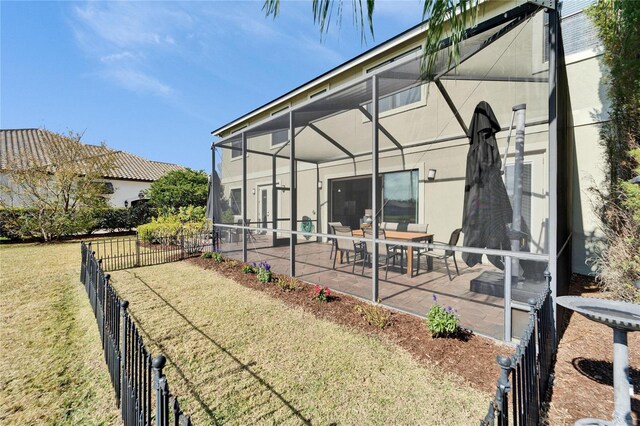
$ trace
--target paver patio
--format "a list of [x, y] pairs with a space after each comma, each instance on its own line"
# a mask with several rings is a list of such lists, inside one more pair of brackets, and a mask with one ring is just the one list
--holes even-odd
[[[470, 281], [486, 271], [497, 271], [492, 265], [483, 264], [468, 268], [457, 253], [460, 275], [456, 277], [452, 261], [450, 261], [454, 278], [450, 282], [443, 262], [434, 258], [432, 271], [428, 272], [422, 269], [418, 275], [411, 278], [398, 267], [391, 267], [388, 274], [388, 279], [384, 279], [384, 268], [380, 268], [379, 293], [381, 302], [390, 307], [413, 314], [424, 316], [434, 302], [433, 295], [437, 296], [438, 302], [444, 305], [450, 305], [459, 311], [462, 326], [480, 334], [499, 339], [503, 337], [503, 298], [470, 291]], [[337, 291], [370, 300], [372, 295], [371, 267], [366, 265], [362, 276], [362, 266], [359, 262], [352, 274], [352, 263], [337, 263], [335, 271], [332, 267], [334, 261], [330, 258], [331, 244], [301, 240], [296, 247], [296, 277], [305, 281], [327, 286]], [[289, 246], [273, 247], [271, 236], [257, 234], [252, 236], [248, 244], [248, 262], [266, 261], [271, 265], [274, 272], [288, 275], [290, 271], [289, 262]], [[242, 244], [238, 242], [228, 243], [222, 241], [220, 249], [227, 257], [242, 260]], [[518, 315], [514, 313], [514, 335], [518, 335]]]

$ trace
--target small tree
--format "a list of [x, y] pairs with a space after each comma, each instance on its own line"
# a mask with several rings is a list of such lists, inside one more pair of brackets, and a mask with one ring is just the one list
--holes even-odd
[[187, 168], [187, 169], [168, 172], [163, 176], [152, 184], [146, 193], [150, 203], [160, 211], [165, 211], [176, 212], [180, 207], [197, 206], [203, 207], [206, 206], [208, 193], [208, 175], [203, 171], [197, 171]]
[[81, 135], [70, 131], [67, 135], [44, 131], [43, 151], [46, 159], [38, 158], [32, 153], [24, 153], [20, 158], [10, 159], [8, 166], [3, 172], [5, 178], [0, 186], [0, 206], [10, 213], [5, 215], [6, 225], [17, 234], [23, 236], [39, 237], [49, 241], [64, 235], [87, 231], [94, 225], [93, 209], [106, 206], [105, 189], [102, 179], [110, 173], [114, 163], [112, 152], [104, 144], [99, 147], [90, 147], [81, 143]]

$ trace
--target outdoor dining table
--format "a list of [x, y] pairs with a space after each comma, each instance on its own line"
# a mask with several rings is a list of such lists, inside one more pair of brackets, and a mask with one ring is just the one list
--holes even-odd
[[[414, 232], [402, 231], [385, 230], [385, 234], [386, 240], [392, 240], [404, 242], [429, 243], [433, 242], [434, 234]], [[407, 252], [407, 274], [409, 277], [413, 277], [413, 251], [414, 247], [410, 246], [406, 246]], [[427, 271], [433, 271], [433, 259], [427, 255]], [[364, 231], [360, 229], [352, 231], [353, 236], [357, 236], [364, 237]]]

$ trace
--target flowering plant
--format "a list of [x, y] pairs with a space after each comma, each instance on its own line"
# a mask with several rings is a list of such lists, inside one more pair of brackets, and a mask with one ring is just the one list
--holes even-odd
[[326, 286], [321, 287], [321, 286], [316, 284], [313, 289], [312, 293], [310, 297], [313, 300], [315, 300], [323, 302], [327, 302], [330, 300], [331, 296], [331, 290]]
[[258, 265], [252, 264], [256, 266], [253, 267], [256, 272], [257, 280], [263, 283], [267, 283], [271, 281], [272, 277], [271, 267], [266, 261], [262, 261], [257, 264]]
[[437, 302], [437, 297], [434, 293], [433, 297], [434, 303], [427, 314], [426, 323], [433, 337], [448, 337], [455, 336], [459, 331], [459, 317], [457, 313], [457, 309], [454, 309], [450, 306], [445, 307]]

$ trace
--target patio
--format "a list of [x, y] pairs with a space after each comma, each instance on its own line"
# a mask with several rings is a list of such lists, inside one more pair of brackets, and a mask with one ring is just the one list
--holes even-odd
[[[485, 272], [497, 272], [496, 268], [491, 265], [483, 264], [468, 268], [456, 253], [460, 274], [456, 276], [453, 266], [453, 280], [449, 280], [444, 263], [438, 260], [433, 260], [433, 270], [428, 272], [421, 267], [420, 273], [412, 278], [405, 273], [401, 273], [399, 267], [390, 267], [388, 279], [384, 280], [384, 269], [380, 268], [379, 289], [379, 297], [382, 304], [398, 310], [423, 317], [434, 302], [433, 296], [437, 295], [438, 303], [451, 306], [458, 310], [462, 326], [482, 335], [502, 340], [503, 334], [504, 298], [470, 291], [470, 282]], [[362, 267], [360, 262], [352, 274], [352, 263], [336, 263], [336, 269], [332, 269], [333, 261], [330, 257], [331, 244], [312, 241], [298, 242], [296, 249], [296, 277], [306, 282], [327, 286], [331, 289], [367, 300], [371, 299], [372, 288], [371, 267], [367, 264], [361, 276]], [[290, 275], [289, 254], [289, 246], [277, 247], [272, 246], [271, 236], [255, 234], [248, 241], [247, 262], [267, 261], [275, 273]], [[242, 261], [242, 242], [230, 243], [222, 242], [219, 249], [228, 257]], [[527, 313], [514, 310], [513, 321], [513, 336], [519, 336], [527, 318]]]
[[[217, 132], [222, 138], [212, 145], [212, 165], [219, 179], [213, 179], [209, 211], [218, 232], [225, 235], [220, 249], [229, 256], [243, 261], [268, 261], [272, 270], [424, 317], [436, 294], [439, 303], [457, 308], [463, 325], [476, 332], [506, 341], [520, 335], [528, 316], [530, 289], [543, 289], [545, 268], [553, 275], [552, 290], [557, 283], [557, 238], [564, 230], [558, 228], [557, 168], [559, 160], [554, 110], [549, 108], [556, 77], [546, 51], [544, 9], [529, 3], [500, 14], [470, 30], [461, 47], [461, 64], [453, 68], [442, 54], [430, 76], [423, 73], [420, 47], [407, 47], [362, 68], [362, 73], [334, 83], [319, 93], [306, 93], [293, 103], [264, 111], [258, 119]], [[454, 230], [462, 229], [463, 237], [456, 243], [402, 242], [406, 248], [456, 251], [460, 273], [450, 281], [441, 260], [433, 259], [434, 269], [412, 278], [393, 268], [386, 279], [377, 254], [382, 222], [405, 225], [416, 224], [437, 241], [448, 241]], [[356, 230], [369, 223], [374, 232], [365, 238], [346, 232], [343, 242], [348, 245], [357, 237], [371, 247], [373, 262], [361, 275], [345, 262], [334, 269], [327, 238], [332, 238], [331, 222]], [[491, 127], [477, 128], [484, 117], [490, 117]], [[242, 244], [243, 231], [251, 234]], [[472, 268], [462, 261], [463, 252]]]

